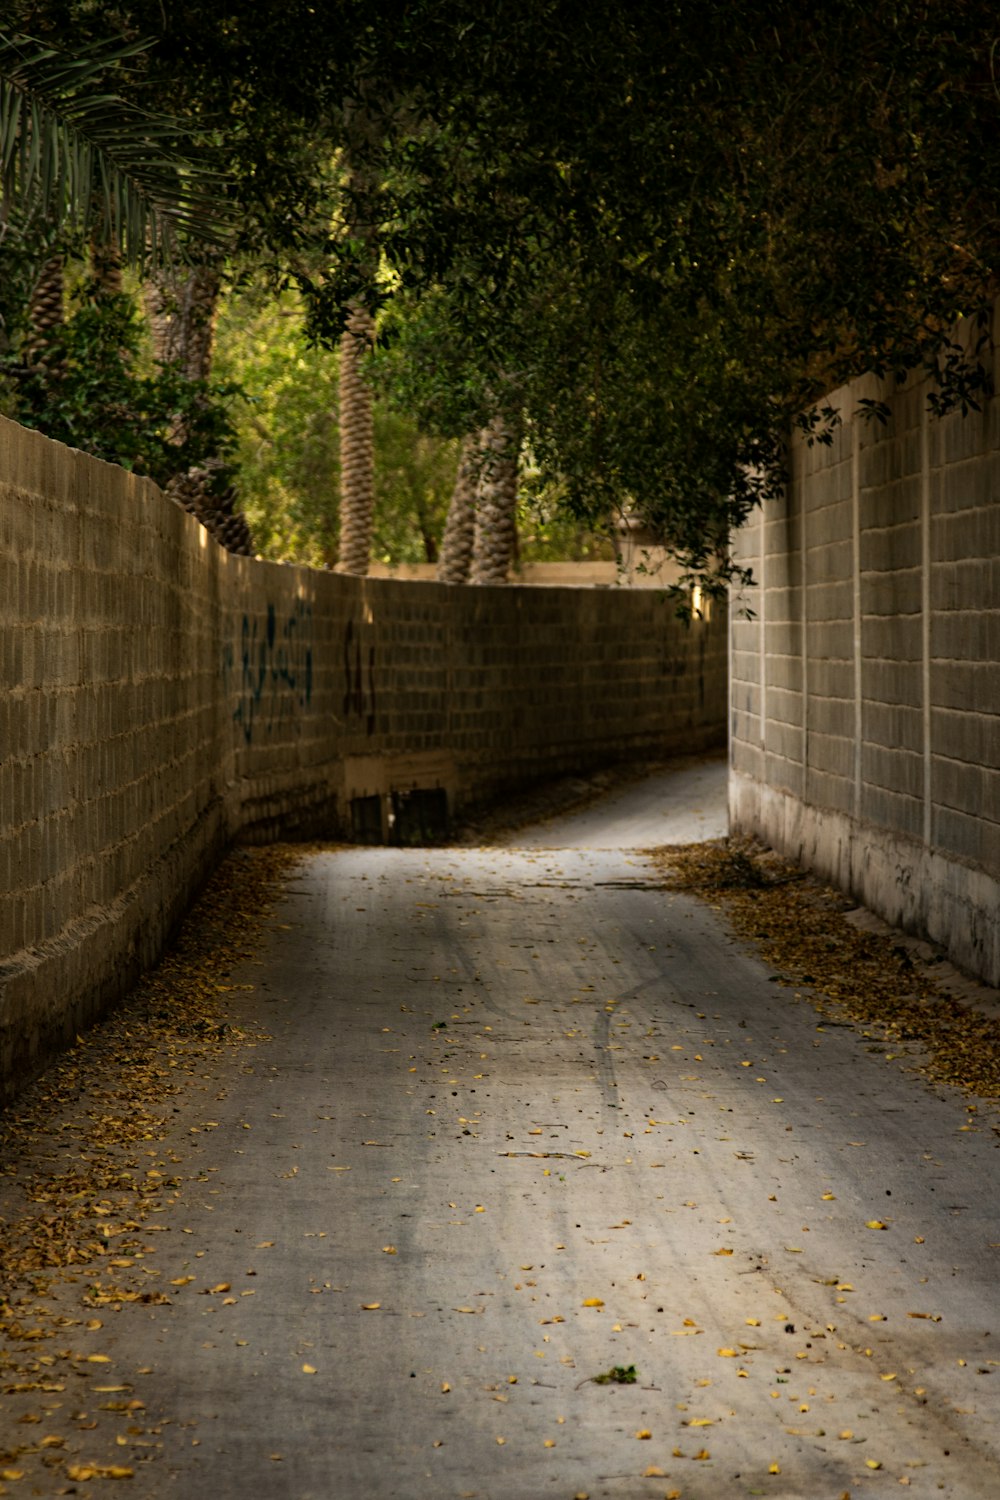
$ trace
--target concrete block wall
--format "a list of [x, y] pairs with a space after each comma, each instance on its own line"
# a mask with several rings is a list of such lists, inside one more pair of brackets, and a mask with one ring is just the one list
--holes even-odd
[[217, 663], [218, 564], [202, 533], [149, 483], [0, 420], [0, 633], [2, 640], [0, 732], [0, 1074], [8, 1081], [30, 1074], [51, 1046], [71, 1038], [154, 961], [198, 884], [226, 843], [225, 767], [218, 763], [222, 705], [214, 700]]
[[[843, 420], [830, 447], [793, 440], [787, 493], [743, 530], [737, 549], [753, 568], [759, 586], [732, 604], [731, 826], [760, 835], [837, 883], [890, 920], [943, 943], [960, 964], [994, 984], [1000, 983], [1000, 400], [991, 398], [982, 412], [936, 419], [928, 413], [926, 382], [888, 390], [869, 377], [831, 397]], [[864, 397], [886, 400], [892, 413], [885, 427], [858, 414]]]
[[726, 711], [726, 612], [686, 628], [656, 592], [557, 588], [451, 588], [431, 583], [351, 578], [231, 556], [153, 485], [0, 419], [0, 1093], [11, 1090], [118, 996], [156, 959], [189, 901], [224, 849], [236, 838], [339, 836], [349, 830], [352, 800], [440, 786], [457, 810], [544, 777], [628, 758], [686, 752], [724, 740]]

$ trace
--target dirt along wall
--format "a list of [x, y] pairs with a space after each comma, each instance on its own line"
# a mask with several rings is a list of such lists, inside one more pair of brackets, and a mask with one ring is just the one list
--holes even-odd
[[391, 837], [423, 796], [430, 821], [544, 778], [626, 759], [685, 752], [722, 741], [726, 731], [726, 624], [724, 611], [687, 627], [675, 619], [671, 602], [651, 591], [550, 588], [450, 588], [432, 583], [352, 578], [232, 556], [155, 486], [0, 418], [0, 628], [3, 637], [0, 713], [0, 1093], [14, 1089], [56, 1048], [117, 999], [159, 955], [191, 897], [233, 840], [340, 836]]

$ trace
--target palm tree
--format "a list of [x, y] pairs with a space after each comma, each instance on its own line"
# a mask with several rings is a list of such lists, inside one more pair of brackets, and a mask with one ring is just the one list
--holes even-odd
[[182, 121], [140, 109], [106, 87], [105, 79], [152, 45], [151, 41], [87, 43], [72, 54], [18, 32], [0, 32], [0, 236], [25, 236], [40, 224], [60, 226], [68, 231], [97, 234], [102, 245], [113, 246], [132, 263], [167, 259], [178, 230], [200, 241], [225, 244], [232, 229], [223, 194], [225, 178], [180, 148], [181, 141], [190, 143], [191, 131]]
[[468, 583], [472, 560], [476, 521], [476, 509], [478, 496], [480, 435], [470, 435], [463, 440], [455, 483], [450, 502], [436, 575], [438, 581], [450, 584]]
[[358, 302], [351, 309], [340, 347], [339, 402], [341, 491], [340, 496], [340, 531], [337, 566], [339, 571], [364, 576], [369, 569], [374, 507], [374, 431], [371, 387], [365, 377], [363, 363], [373, 341], [374, 321], [369, 311]]
[[63, 295], [64, 281], [64, 255], [56, 248], [53, 253], [46, 255], [35, 281], [28, 309], [28, 330], [22, 357], [29, 364], [44, 362], [54, 336], [64, 319]]
[[374, 318], [365, 301], [365, 288], [372, 287], [378, 271], [379, 255], [374, 203], [378, 185], [377, 160], [383, 106], [377, 102], [371, 83], [359, 85], [357, 96], [344, 100], [344, 148], [346, 223], [354, 246], [362, 292], [352, 299], [340, 345], [339, 395], [340, 455], [340, 530], [337, 570], [363, 576], [368, 574], [373, 527], [375, 492], [374, 465], [374, 423], [372, 393], [363, 369], [374, 341]]
[[506, 583], [516, 548], [516, 509], [518, 474], [517, 435], [514, 426], [504, 414], [497, 414], [483, 433], [483, 453], [470, 582], [481, 585]]
[[176, 365], [190, 380], [206, 380], [210, 376], [216, 314], [221, 288], [221, 269], [219, 256], [210, 252], [196, 257], [193, 262], [182, 267], [172, 266], [159, 268], [147, 283], [145, 300], [152, 336], [155, 358], [163, 363]]
[[[107, 86], [125, 62], [149, 49], [151, 41], [87, 43], [72, 54], [23, 34], [0, 32], [0, 247], [5, 234], [39, 250], [41, 262], [29, 310], [25, 359], [45, 371], [47, 384], [57, 383], [62, 369], [46, 353], [63, 318], [63, 250], [88, 237], [94, 296], [100, 301], [121, 300], [123, 259], [152, 272], [156, 355], [194, 380], [208, 378], [220, 258], [235, 226], [225, 208], [225, 178], [181, 150], [192, 134], [182, 121], [136, 108]], [[232, 551], [253, 553], [246, 519], [234, 510], [234, 491], [219, 483], [219, 460], [175, 474], [166, 489]], [[202, 247], [197, 265], [180, 273], [172, 253], [179, 234]], [[178, 420], [174, 437], [179, 448], [188, 434]], [[169, 317], [164, 287], [176, 284]]]

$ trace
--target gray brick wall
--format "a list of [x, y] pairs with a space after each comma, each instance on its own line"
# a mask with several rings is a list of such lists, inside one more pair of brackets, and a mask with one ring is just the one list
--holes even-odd
[[683, 752], [721, 741], [726, 733], [726, 611], [686, 628], [656, 591], [551, 588], [455, 589], [431, 583], [357, 579], [230, 556], [154, 486], [0, 419], [0, 1091], [13, 1086], [118, 996], [157, 957], [194, 890], [232, 839], [343, 833], [352, 796], [440, 784], [456, 807], [502, 795], [531, 780], [626, 758]]
[[[982, 412], [936, 420], [926, 414], [926, 386], [917, 380], [901, 390], [882, 388], [871, 377], [832, 396], [843, 420], [831, 448], [793, 440], [787, 494], [738, 537], [738, 551], [758, 575], [754, 621], [732, 617], [731, 812], [735, 826], [760, 832], [890, 917], [945, 943], [960, 962], [995, 983], [1000, 982], [1000, 401], [993, 397]], [[858, 416], [858, 401], [867, 395], [887, 400], [892, 413], [885, 427]], [[802, 632], [795, 631], [796, 590], [801, 591]]]

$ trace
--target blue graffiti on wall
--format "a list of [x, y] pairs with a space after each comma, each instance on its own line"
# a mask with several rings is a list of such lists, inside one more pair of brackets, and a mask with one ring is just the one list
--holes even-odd
[[268, 603], [266, 619], [245, 613], [242, 619], [238, 657], [231, 644], [224, 652], [223, 675], [226, 686], [235, 696], [233, 719], [247, 745], [253, 741], [255, 732], [270, 734], [311, 704], [313, 685], [312, 606], [308, 601], [299, 599], [279, 627], [277, 612], [273, 604]]

